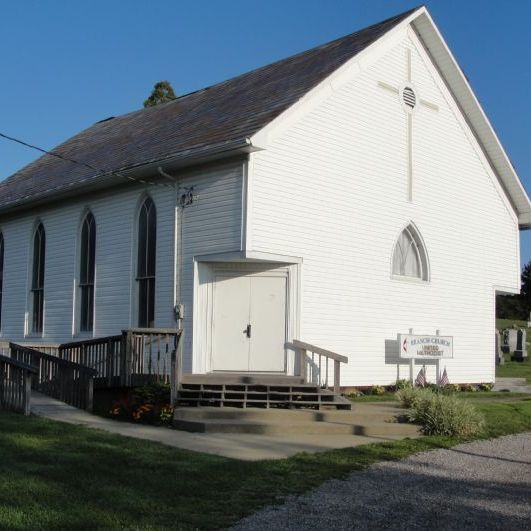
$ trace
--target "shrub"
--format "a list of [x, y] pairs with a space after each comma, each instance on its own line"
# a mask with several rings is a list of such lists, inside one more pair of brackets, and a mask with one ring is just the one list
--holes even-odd
[[151, 383], [135, 389], [127, 398], [114, 402], [109, 413], [112, 417], [125, 420], [143, 423], [156, 424], [171, 424], [173, 417], [174, 408], [169, 404], [170, 400], [170, 389], [169, 385], [160, 383]]
[[422, 388], [410, 386], [398, 390], [395, 394], [395, 396], [399, 401], [403, 407], [408, 408], [412, 407], [414, 403], [418, 400], [427, 392], [431, 392]]
[[396, 390], [399, 390], [413, 387], [412, 383], [409, 380], [405, 379], [401, 379], [396, 381]]
[[374, 395], [381, 395], [385, 394], [385, 387], [381, 385], [373, 385], [371, 389], [371, 394]]
[[478, 385], [480, 391], [491, 391], [493, 387], [494, 384], [492, 383], [482, 383]]
[[428, 390], [419, 390], [410, 399], [410, 410], [407, 415], [409, 420], [420, 425], [423, 433], [427, 435], [436, 435], [465, 437], [470, 437], [481, 432], [484, 427], [484, 418], [473, 405], [452, 395], [438, 394]]

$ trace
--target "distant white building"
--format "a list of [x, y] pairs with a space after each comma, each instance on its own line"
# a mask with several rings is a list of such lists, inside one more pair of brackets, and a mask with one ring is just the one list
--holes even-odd
[[[184, 355], [186, 371], [200, 374], [214, 371], [292, 374], [296, 364], [289, 343], [298, 339], [347, 356], [350, 363], [342, 370], [342, 386], [384, 384], [409, 376], [408, 362], [399, 358], [398, 334], [408, 333], [452, 335], [454, 358], [444, 360], [451, 382], [485, 382], [494, 380], [495, 294], [519, 292], [519, 230], [531, 226], [531, 204], [496, 135], [463, 74], [424, 6], [330, 43], [159, 106], [99, 122], [53, 150], [76, 164], [46, 154], [0, 184], [1, 339], [36, 344], [62, 342], [109, 335], [131, 326], [175, 327], [177, 308], [184, 305]], [[435, 379], [435, 366], [428, 364], [428, 379]]]

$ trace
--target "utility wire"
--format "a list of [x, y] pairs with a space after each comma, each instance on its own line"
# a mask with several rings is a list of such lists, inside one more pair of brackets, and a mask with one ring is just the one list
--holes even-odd
[[97, 172], [101, 175], [111, 174], [130, 181], [148, 185], [168, 187], [172, 188], [173, 185], [166, 183], [155, 182], [142, 179], [138, 179], [131, 176], [128, 176], [114, 170], [105, 171], [90, 164], [70, 158], [66, 157], [55, 152], [46, 150], [37, 146], [28, 143], [19, 139], [0, 132], [0, 137], [19, 144], [47, 155], [55, 157], [63, 161], [83, 166]]

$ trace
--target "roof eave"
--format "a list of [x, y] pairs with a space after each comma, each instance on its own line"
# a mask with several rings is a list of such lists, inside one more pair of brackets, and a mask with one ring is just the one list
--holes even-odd
[[5, 215], [44, 205], [76, 196], [81, 192], [86, 193], [99, 191], [122, 184], [130, 183], [136, 180], [144, 179], [149, 176], [152, 181], [163, 180], [158, 173], [158, 168], [163, 167], [165, 171], [175, 171], [190, 168], [247, 154], [260, 149], [252, 145], [248, 138], [244, 138], [209, 146], [204, 148], [191, 149], [141, 163], [135, 165], [117, 169], [113, 171], [61, 189], [52, 189], [43, 193], [22, 199], [0, 207], [0, 215]]
[[531, 218], [531, 203], [525, 189], [497, 135], [460, 66], [453, 55], [426, 8], [421, 8], [411, 22], [412, 27], [428, 52], [441, 74], [483, 151], [492, 169], [497, 176], [518, 218], [520, 228], [525, 229], [530, 228], [528, 221], [520, 221]]

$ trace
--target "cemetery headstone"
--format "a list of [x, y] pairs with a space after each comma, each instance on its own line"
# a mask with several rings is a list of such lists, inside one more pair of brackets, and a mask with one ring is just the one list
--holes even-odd
[[527, 328], [531, 328], [531, 312], [530, 312], [527, 323]]
[[517, 348], [518, 334], [518, 329], [514, 328], [512, 328], [508, 330], [508, 338], [509, 352], [513, 353]]
[[501, 336], [499, 330], [496, 330], [495, 337], [495, 357], [496, 365], [503, 365], [505, 361], [504, 356], [504, 354], [501, 347]]
[[512, 361], [516, 361], [523, 362], [527, 358], [526, 339], [526, 331], [522, 329], [516, 330], [517, 343], [512, 355], [511, 358]]

